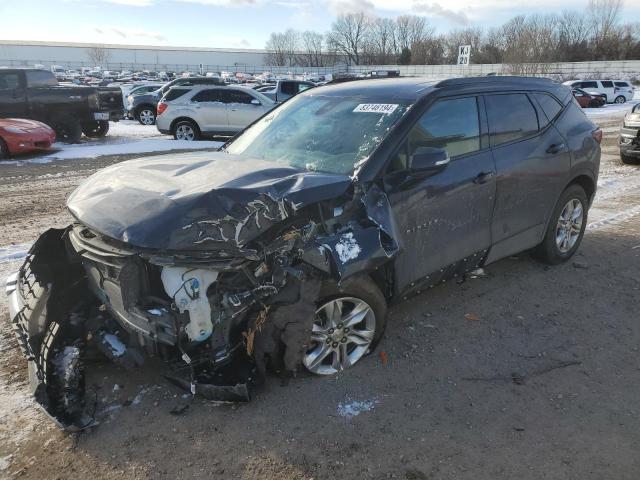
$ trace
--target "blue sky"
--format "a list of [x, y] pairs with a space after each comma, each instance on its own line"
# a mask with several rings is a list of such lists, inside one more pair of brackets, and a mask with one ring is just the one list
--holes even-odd
[[[516, 2], [509, 0], [233, 0], [0, 0], [0, 40], [39, 40], [206, 47], [263, 48], [266, 40], [271, 32], [294, 28], [300, 30], [312, 29], [323, 32], [329, 29], [335, 16], [341, 13], [364, 11], [372, 16], [391, 17], [403, 14], [423, 14], [440, 32], [469, 25], [496, 26], [516, 14], [558, 12], [562, 9], [581, 9], [586, 7], [587, 0], [537, 0], [533, 2]], [[640, 21], [640, 1], [627, 1], [623, 14], [623, 21]]]

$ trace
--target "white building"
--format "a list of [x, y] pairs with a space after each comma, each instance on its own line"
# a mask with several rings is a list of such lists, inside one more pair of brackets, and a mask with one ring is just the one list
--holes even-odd
[[225, 70], [242, 71], [245, 67], [265, 65], [266, 51], [262, 50], [248, 49], [199, 48], [179, 47], [127, 45], [29, 41], [16, 41], [0, 40], [0, 66], [33, 66], [38, 63], [46, 66], [59, 65], [70, 68], [78, 68], [82, 66], [93, 67], [90, 51], [98, 49], [106, 53], [107, 61], [100, 66], [106, 69], [120, 70], [125, 69], [133, 70], [152, 69], [175, 71], [197, 71], [201, 63], [206, 70]]

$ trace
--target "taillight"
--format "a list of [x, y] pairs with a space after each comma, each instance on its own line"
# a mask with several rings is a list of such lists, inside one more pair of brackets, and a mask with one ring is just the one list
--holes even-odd
[[601, 143], [602, 139], [603, 133], [602, 129], [598, 128], [592, 131], [592, 136], [595, 141], [599, 144]]
[[167, 108], [168, 105], [167, 104], [163, 102], [159, 102], [157, 106], [157, 116], [161, 115]]

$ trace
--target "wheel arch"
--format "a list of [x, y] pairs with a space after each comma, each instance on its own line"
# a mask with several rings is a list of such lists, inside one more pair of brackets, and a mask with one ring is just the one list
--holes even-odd
[[572, 185], [578, 185], [582, 187], [587, 195], [588, 200], [590, 205], [591, 205], [596, 192], [596, 182], [592, 177], [588, 175], [583, 173], [576, 176], [568, 183], [563, 191], [567, 188]]

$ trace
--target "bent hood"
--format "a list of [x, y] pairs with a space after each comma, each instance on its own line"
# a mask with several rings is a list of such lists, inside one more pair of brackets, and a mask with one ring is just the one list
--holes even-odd
[[203, 250], [221, 248], [241, 248], [275, 224], [294, 214], [297, 210], [313, 203], [342, 195], [350, 186], [351, 180], [348, 176], [304, 171], [265, 161], [243, 158], [222, 152], [201, 152], [193, 154], [169, 155], [126, 161], [107, 168], [93, 175], [74, 191], [67, 201], [68, 209], [78, 221], [105, 236], [142, 248], [169, 250]]

